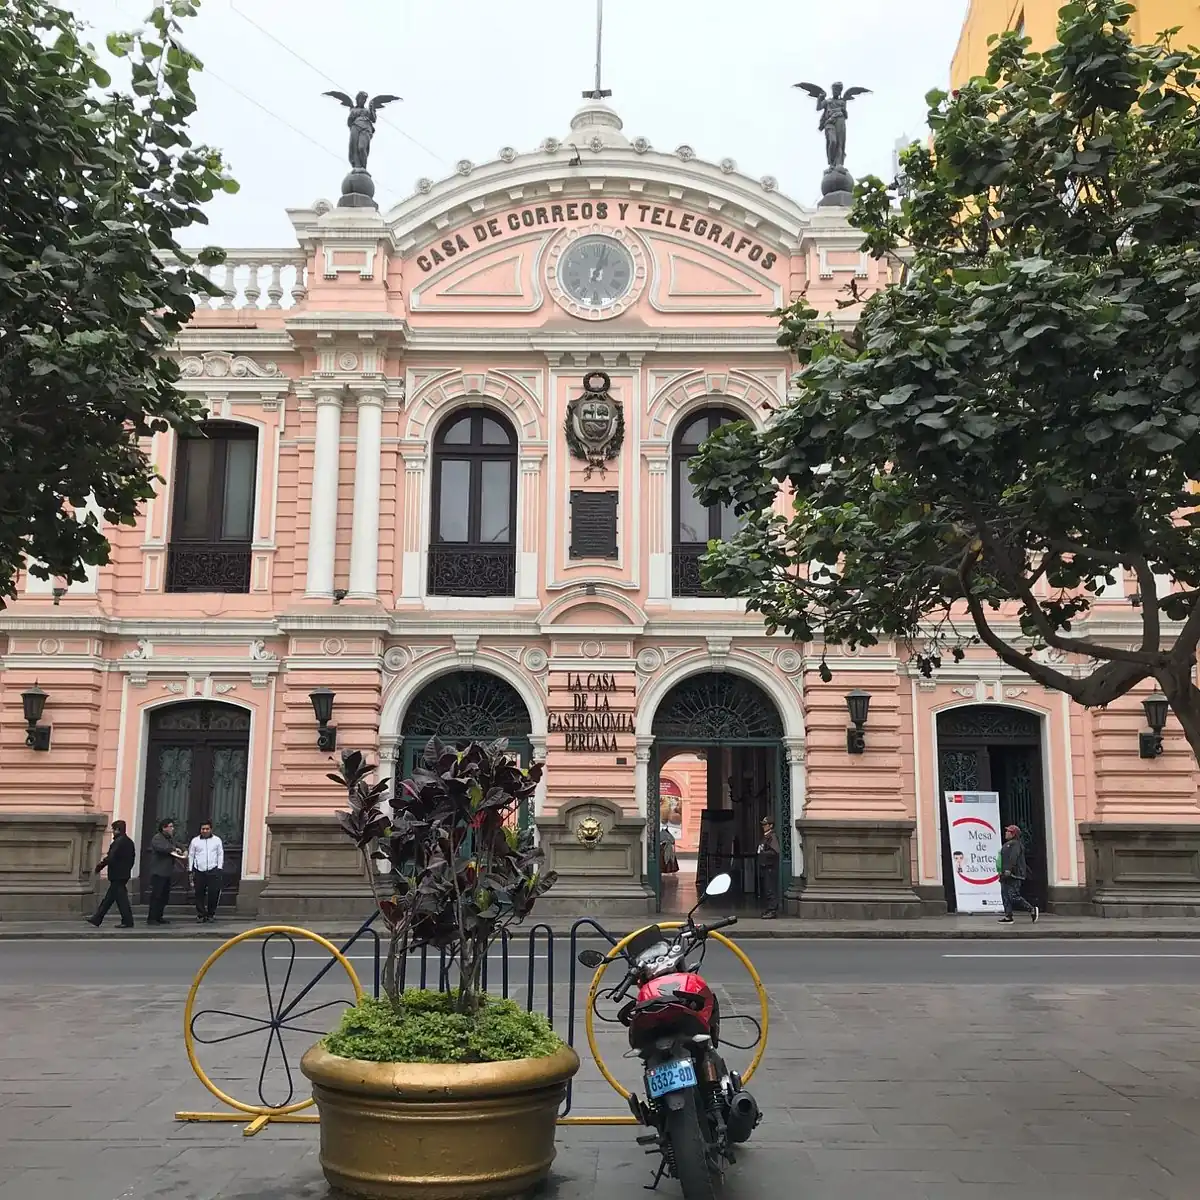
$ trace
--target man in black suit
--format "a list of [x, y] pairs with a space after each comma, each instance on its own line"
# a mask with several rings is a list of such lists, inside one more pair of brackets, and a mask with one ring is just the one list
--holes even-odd
[[125, 820], [114, 820], [111, 827], [113, 840], [107, 853], [94, 870], [97, 875], [107, 867], [109, 886], [93, 916], [87, 918], [90, 924], [99, 928], [111, 906], [115, 903], [121, 916], [121, 928], [132, 928], [134, 924], [127, 888], [128, 883], [132, 875], [137, 850], [132, 839], [127, 836]]
[[176, 861], [187, 857], [185, 853], [176, 847], [173, 842], [174, 822], [167, 817], [158, 822], [158, 826], [150, 845], [150, 896], [147, 920], [147, 925], [161, 925], [169, 923], [164, 914], [169, 899]]

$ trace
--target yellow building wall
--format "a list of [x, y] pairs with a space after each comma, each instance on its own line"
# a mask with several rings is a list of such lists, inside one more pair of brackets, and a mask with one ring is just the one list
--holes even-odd
[[[1040, 50], [1056, 41], [1058, 12], [1064, 0], [971, 0], [951, 65], [950, 86], [956, 87], [985, 71], [989, 51], [988, 38], [993, 34], [1016, 28], [1023, 21], [1025, 34], [1032, 39], [1032, 49]], [[1164, 29], [1180, 26], [1177, 45], [1200, 44], [1200, 4], [1193, 0], [1140, 0], [1128, 27], [1136, 43], [1149, 43]]]

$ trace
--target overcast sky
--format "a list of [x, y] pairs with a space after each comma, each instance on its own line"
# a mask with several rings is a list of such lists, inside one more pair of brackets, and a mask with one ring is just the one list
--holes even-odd
[[[191, 246], [211, 241], [229, 247], [273, 247], [295, 243], [284, 209], [337, 198], [346, 168], [345, 112], [323, 90], [394, 92], [404, 100], [387, 108], [372, 147], [370, 165], [383, 211], [412, 193], [418, 177], [447, 177], [458, 160], [491, 161], [503, 145], [531, 151], [547, 136], [564, 137], [594, 73], [595, 3], [589, 0], [206, 0], [182, 39], [206, 64], [196, 86], [199, 105], [193, 135], [222, 150], [242, 189], [211, 204], [208, 229], [182, 239]], [[750, 176], [775, 175], [783, 191], [806, 205], [817, 200], [824, 157], [811, 98], [790, 86], [803, 79], [827, 87], [835, 79], [873, 89], [852, 103], [847, 165], [853, 173], [889, 175], [894, 142], [923, 132], [925, 91], [944, 84], [968, 0], [605, 0], [603, 78], [629, 137], [646, 136], [657, 150], [671, 151], [684, 142], [709, 161], [729, 156]], [[108, 32], [140, 25], [152, 0], [59, 0], [91, 26], [98, 47]]]

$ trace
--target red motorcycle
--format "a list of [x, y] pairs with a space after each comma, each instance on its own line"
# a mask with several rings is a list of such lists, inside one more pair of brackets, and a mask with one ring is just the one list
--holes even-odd
[[[591, 970], [622, 957], [628, 968], [622, 983], [594, 998], [593, 1009], [601, 996], [619, 1003], [637, 985], [637, 996], [619, 1010], [616, 1019], [628, 1029], [631, 1051], [643, 1064], [646, 1099], [631, 1095], [629, 1106], [638, 1122], [654, 1131], [636, 1140], [661, 1157], [651, 1190], [667, 1175], [679, 1180], [685, 1200], [712, 1200], [723, 1164], [736, 1162], [733, 1146], [746, 1142], [762, 1118], [756, 1102], [719, 1054], [720, 1012], [716, 995], [699, 973], [709, 933], [737, 923], [733, 915], [705, 925], [694, 921], [698, 903], [678, 930], [662, 931], [657, 924], [639, 932], [618, 956], [584, 949], [577, 960]], [[702, 899], [727, 893], [732, 879], [726, 873], [711, 880]]]

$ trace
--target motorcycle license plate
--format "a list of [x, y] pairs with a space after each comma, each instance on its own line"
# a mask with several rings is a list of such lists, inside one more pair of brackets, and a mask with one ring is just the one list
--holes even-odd
[[689, 1060], [680, 1060], [651, 1069], [647, 1076], [647, 1086], [651, 1098], [657, 1099], [670, 1093], [694, 1087], [697, 1082], [694, 1064]]

